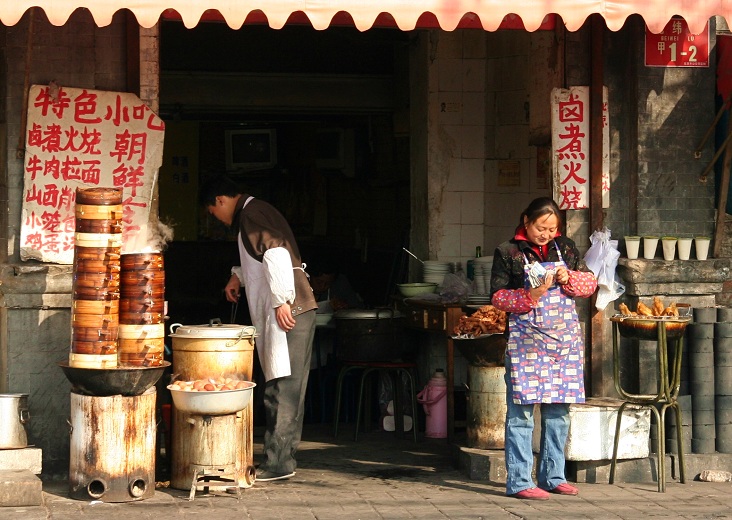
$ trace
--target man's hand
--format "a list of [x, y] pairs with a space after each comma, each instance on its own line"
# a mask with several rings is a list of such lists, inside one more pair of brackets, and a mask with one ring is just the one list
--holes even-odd
[[229, 280], [224, 289], [226, 300], [232, 303], [235, 303], [239, 301], [241, 287], [241, 283], [236, 274], [232, 274]]
[[275, 309], [276, 313], [276, 317], [278, 324], [285, 332], [289, 332], [296, 325], [296, 321], [291, 312], [291, 308], [289, 304], [285, 303]]

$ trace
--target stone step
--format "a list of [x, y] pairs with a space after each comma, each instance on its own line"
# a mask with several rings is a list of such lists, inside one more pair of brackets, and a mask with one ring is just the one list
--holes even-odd
[[12, 469], [10, 470], [0, 469], [0, 506], [5, 507], [30, 506], [38, 506], [42, 504], [42, 481], [30, 471], [25, 469]]

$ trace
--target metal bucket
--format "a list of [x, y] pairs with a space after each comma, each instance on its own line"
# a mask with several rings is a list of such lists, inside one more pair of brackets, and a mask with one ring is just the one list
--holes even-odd
[[25, 448], [28, 444], [25, 426], [30, 420], [30, 415], [27, 404], [28, 394], [0, 394], [0, 449], [12, 449]]
[[468, 381], [466, 438], [468, 447], [480, 449], [503, 449], [505, 444], [505, 419], [507, 407], [506, 398], [505, 368], [503, 366], [483, 367], [468, 365]]

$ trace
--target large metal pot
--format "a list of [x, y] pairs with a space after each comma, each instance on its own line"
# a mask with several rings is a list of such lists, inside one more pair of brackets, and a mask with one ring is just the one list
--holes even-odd
[[26, 431], [24, 426], [30, 419], [30, 415], [27, 404], [28, 394], [0, 394], [0, 449], [12, 449], [25, 448], [28, 444]]
[[412, 349], [405, 330], [405, 319], [404, 315], [390, 308], [379, 308], [377, 309], [350, 309], [337, 311], [334, 315], [336, 326], [337, 342], [337, 358], [346, 361], [371, 362], [389, 362], [402, 360], [410, 355]]

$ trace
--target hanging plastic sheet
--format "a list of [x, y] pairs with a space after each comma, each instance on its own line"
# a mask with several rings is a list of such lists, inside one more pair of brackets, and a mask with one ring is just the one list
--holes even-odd
[[596, 308], [603, 311], [607, 305], [618, 298], [625, 292], [625, 288], [616, 273], [616, 268], [620, 254], [618, 250], [618, 241], [610, 239], [611, 231], [606, 227], [599, 231], [595, 231], [590, 238], [591, 246], [585, 255], [584, 259], [587, 265], [597, 277], [599, 290], [596, 300]]

